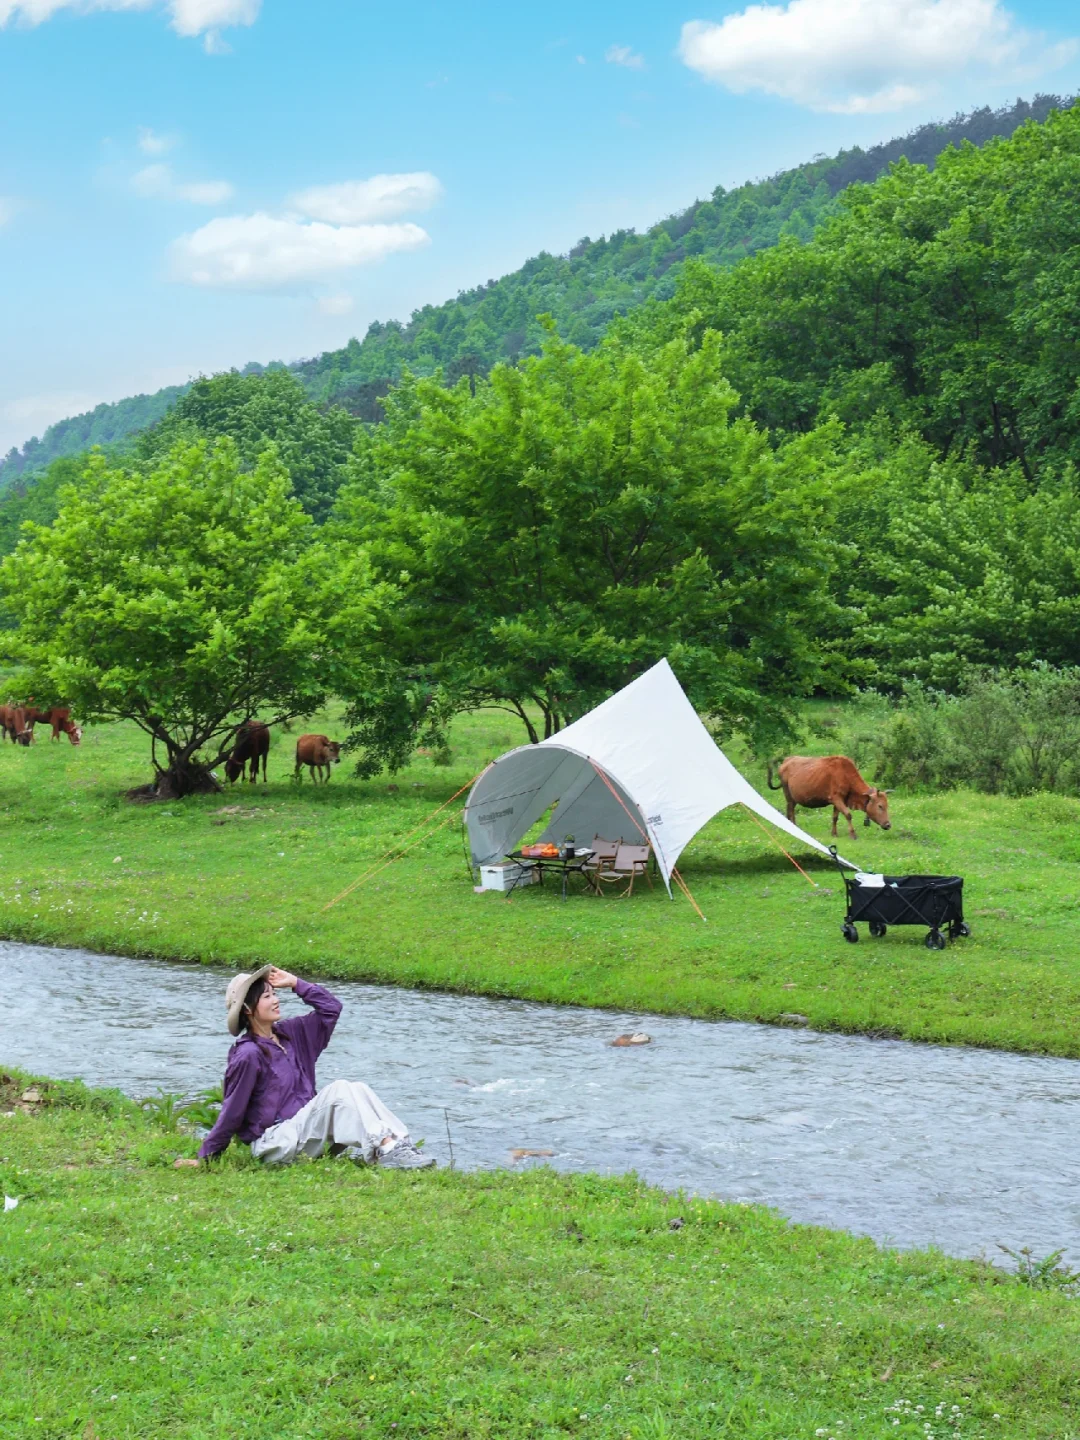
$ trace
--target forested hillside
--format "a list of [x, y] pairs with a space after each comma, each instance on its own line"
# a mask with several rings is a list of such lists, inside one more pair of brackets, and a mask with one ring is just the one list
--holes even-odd
[[[512, 274], [477, 287], [441, 305], [423, 307], [407, 322], [374, 322], [363, 340], [291, 366], [314, 402], [339, 404], [366, 421], [380, 419], [378, 400], [407, 367], [422, 375], [442, 367], [449, 379], [487, 372], [496, 361], [538, 351], [538, 314], [553, 314], [564, 336], [587, 350], [597, 343], [614, 318], [650, 300], [670, 298], [687, 258], [698, 257], [711, 265], [729, 266], [784, 239], [807, 240], [836, 207], [836, 196], [851, 183], [872, 181], [900, 157], [932, 167], [943, 148], [966, 141], [979, 146], [995, 136], [1009, 136], [1025, 119], [1043, 120], [1052, 109], [1072, 102], [1042, 94], [996, 111], [986, 107], [944, 123], [923, 125], [907, 135], [864, 151], [858, 147], [726, 192], [719, 186], [710, 197], [640, 233], [625, 229], [601, 240], [582, 239], [566, 257], [541, 253]], [[0, 462], [0, 489], [44, 469], [51, 461], [98, 445], [115, 446], [156, 423], [188, 388], [183, 386], [130, 398], [57, 423]], [[260, 374], [262, 367], [251, 363], [240, 374]]]

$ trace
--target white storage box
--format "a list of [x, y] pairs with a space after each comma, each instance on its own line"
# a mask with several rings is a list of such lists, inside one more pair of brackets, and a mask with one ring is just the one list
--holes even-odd
[[480, 866], [480, 889], [507, 892], [514, 888], [534, 883], [539, 879], [539, 872], [535, 867], [512, 861]]

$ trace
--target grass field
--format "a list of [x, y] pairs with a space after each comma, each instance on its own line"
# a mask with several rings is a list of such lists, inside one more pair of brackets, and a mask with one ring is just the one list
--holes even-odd
[[791, 1225], [765, 1210], [668, 1196], [634, 1180], [533, 1173], [378, 1172], [327, 1160], [273, 1172], [233, 1152], [213, 1170], [174, 1171], [169, 1161], [195, 1143], [146, 1119], [130, 1102], [69, 1085], [40, 1087], [45, 1104], [18, 1108], [25, 1078], [0, 1078], [0, 1189], [20, 1202], [0, 1217], [0, 1434], [3, 1440], [127, 1440], [148, 1436], [203, 1440], [349, 1440], [359, 1437], [523, 1437], [742, 1437], [746, 1440], [996, 1437], [1009, 1440], [1076, 1440], [1080, 1433], [1080, 1309], [1061, 1290], [1035, 1290], [986, 1265], [925, 1253], [892, 1253], [846, 1235]]
[[[167, 805], [132, 805], [120, 793], [148, 776], [145, 738], [128, 725], [89, 727], [80, 749], [42, 737], [31, 749], [0, 746], [0, 934], [13, 938], [240, 966], [269, 960], [311, 976], [355, 978], [554, 1001], [771, 1021], [786, 1013], [804, 1014], [817, 1027], [1079, 1056], [1080, 801], [1047, 795], [1017, 800], [958, 792], [931, 797], [893, 796], [893, 830], [863, 829], [842, 847], [871, 871], [962, 873], [972, 937], [939, 954], [926, 951], [920, 929], [900, 929], [852, 947], [840, 937], [843, 887], [826, 862], [806, 851], [796, 856], [820, 886], [815, 890], [746, 813], [725, 811], [688, 848], [680, 867], [709, 922], [703, 925], [685, 900], [642, 888], [630, 899], [574, 897], [563, 905], [555, 888], [531, 888], [511, 898], [474, 894], [459, 833], [461, 798], [444, 813], [451, 822], [328, 911], [322, 908], [498, 753], [523, 738], [510, 716], [485, 711], [458, 724], [449, 768], [422, 756], [392, 781], [357, 782], [344, 761], [324, 788], [291, 781], [293, 735], [274, 735], [269, 783]], [[811, 832], [827, 840], [829, 812], [799, 812]], [[322, 716], [310, 726], [338, 733], [333, 717]], [[748, 765], [747, 774], [764, 790], [764, 776]]]

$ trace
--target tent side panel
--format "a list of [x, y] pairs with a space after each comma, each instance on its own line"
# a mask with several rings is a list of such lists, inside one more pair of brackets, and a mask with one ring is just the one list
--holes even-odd
[[500, 859], [513, 849], [553, 802], [573, 785], [585, 762], [572, 752], [529, 746], [511, 752], [494, 763], [478, 780], [467, 802], [465, 816], [473, 865], [485, 864]]

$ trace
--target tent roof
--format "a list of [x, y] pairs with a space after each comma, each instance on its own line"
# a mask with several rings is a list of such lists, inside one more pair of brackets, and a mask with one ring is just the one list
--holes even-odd
[[685, 845], [720, 810], [740, 802], [764, 820], [827, 856], [827, 847], [789, 821], [751, 786], [714, 742], [664, 659], [596, 708], [549, 739], [508, 752], [485, 771], [471, 791], [466, 811], [474, 860], [482, 863], [512, 849], [554, 801], [561, 802], [551, 832], [585, 834], [629, 835], [644, 828], [667, 883]]

